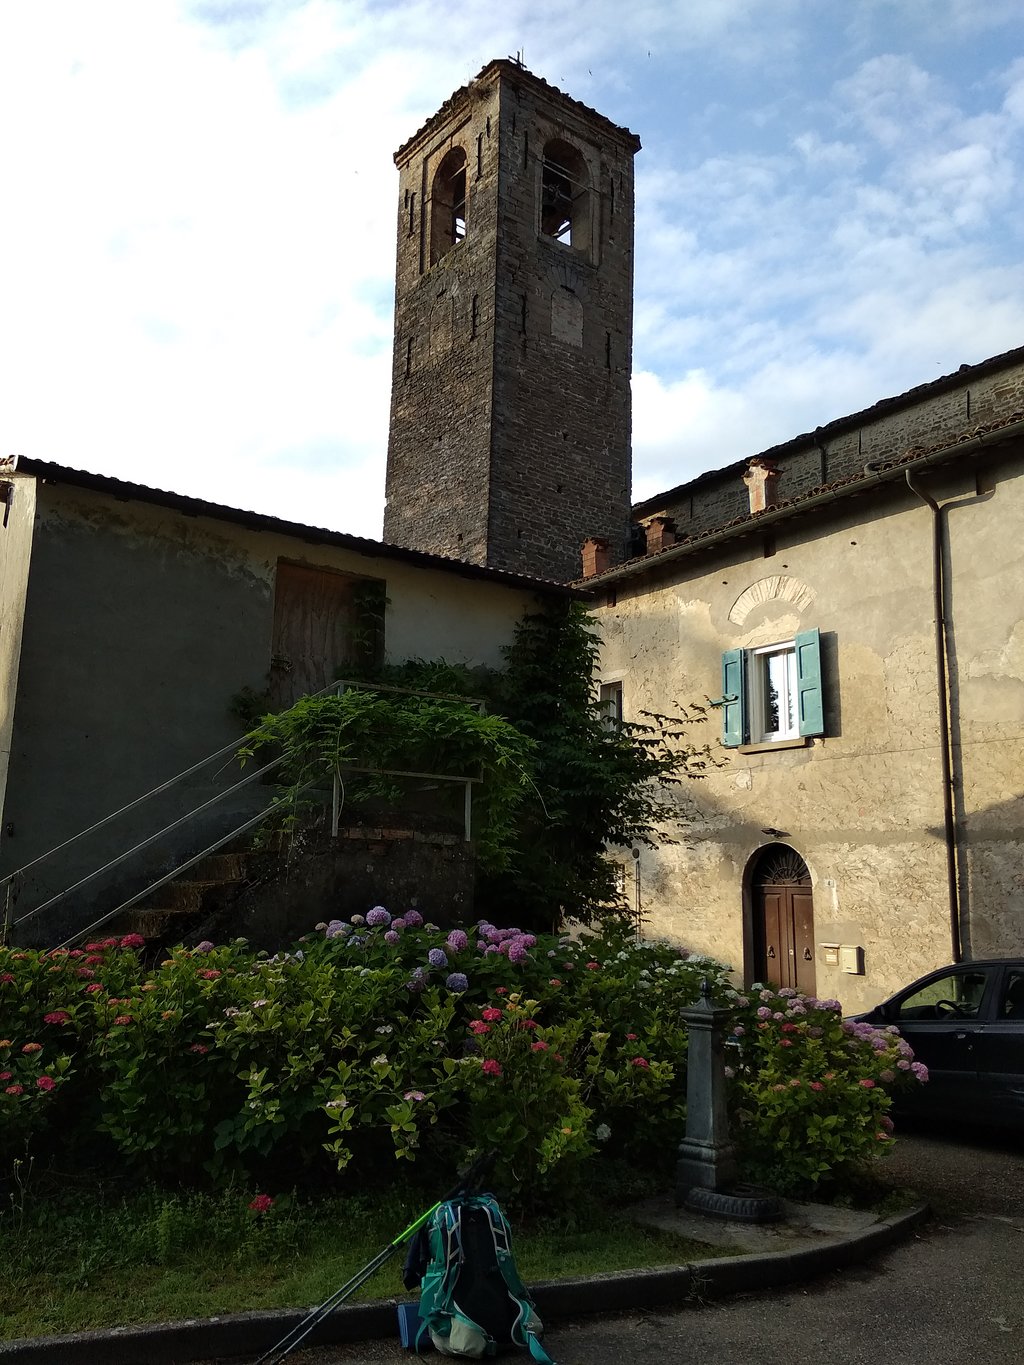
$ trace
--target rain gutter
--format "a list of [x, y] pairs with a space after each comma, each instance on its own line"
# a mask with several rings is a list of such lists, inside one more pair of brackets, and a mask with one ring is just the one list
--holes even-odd
[[952, 962], [962, 962], [962, 932], [957, 855], [958, 842], [953, 794], [953, 772], [950, 742], [950, 703], [947, 662], [948, 654], [947, 581], [945, 570], [943, 514], [938, 502], [913, 481], [911, 470], [904, 470], [907, 487], [930, 508], [932, 515], [933, 589], [938, 712], [940, 739], [949, 918]]

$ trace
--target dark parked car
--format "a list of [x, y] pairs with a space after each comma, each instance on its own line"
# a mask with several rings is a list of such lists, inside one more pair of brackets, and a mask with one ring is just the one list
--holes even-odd
[[928, 1066], [930, 1080], [899, 1096], [898, 1106], [903, 1112], [1024, 1127], [1024, 958], [968, 962], [938, 970], [905, 988], [860, 1019], [876, 1025], [895, 1025], [913, 1049], [917, 1060]]

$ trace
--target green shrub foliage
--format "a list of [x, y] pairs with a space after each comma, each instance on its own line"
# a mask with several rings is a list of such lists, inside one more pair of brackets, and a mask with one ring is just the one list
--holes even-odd
[[245, 1173], [291, 1185], [331, 1175], [365, 1188], [393, 1179], [397, 1161], [448, 1171], [467, 1154], [497, 1147], [499, 1187], [511, 1196], [568, 1197], [582, 1172], [608, 1157], [645, 1165], [671, 1157], [683, 1132], [687, 1037], [679, 1011], [698, 997], [702, 979], [735, 1008], [732, 1115], [748, 1174], [784, 1190], [806, 1189], [847, 1174], [890, 1143], [889, 1092], [898, 1081], [924, 1078], [897, 1036], [841, 1021], [837, 1005], [765, 990], [756, 996], [736, 996], [722, 966], [655, 943], [637, 944], [614, 927], [581, 941], [501, 929], [483, 920], [465, 932], [425, 926], [415, 910], [393, 919], [383, 907], [320, 927], [287, 954], [253, 954], [243, 942], [178, 949], [148, 966], [140, 937], [108, 938], [71, 951], [0, 950], [0, 1158], [60, 1147], [62, 1157], [163, 1173]]
[[[498, 717], [507, 725], [479, 795], [482, 823], [478, 826], [478, 899], [495, 916], [550, 930], [570, 918], [585, 922], [618, 902], [608, 848], [669, 841], [678, 815], [670, 790], [688, 780], [701, 778], [717, 759], [691, 737], [706, 720], [702, 706], [677, 707], [674, 715], [641, 714], [640, 720], [611, 725], [595, 693], [594, 678], [599, 660], [599, 638], [590, 617], [579, 603], [563, 602], [525, 615], [505, 652], [505, 669], [461, 668], [440, 660], [414, 660], [373, 673], [376, 681], [439, 693], [438, 707], [451, 707], [451, 697], [482, 697], [493, 720]], [[401, 725], [391, 728], [394, 757], [408, 741], [410, 751], [434, 762], [477, 761], [478, 750], [454, 747], [452, 737], [441, 731], [433, 748], [421, 748], [415, 725], [404, 738]], [[333, 735], [324, 736], [325, 769], [333, 760]], [[429, 715], [435, 703], [425, 700], [422, 710]], [[458, 771], [449, 765], [431, 771]], [[408, 761], [390, 765], [410, 769]], [[524, 747], [517, 751], [513, 734]]]

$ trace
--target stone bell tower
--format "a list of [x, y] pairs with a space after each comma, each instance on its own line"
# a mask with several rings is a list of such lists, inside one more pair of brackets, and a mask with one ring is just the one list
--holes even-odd
[[395, 154], [400, 176], [394, 354], [384, 539], [391, 543], [520, 573], [562, 581], [580, 577], [580, 546], [590, 536], [608, 541], [613, 563], [624, 556], [630, 509], [630, 398], [633, 260], [633, 161], [639, 139], [509, 60], [496, 60], [459, 91]]

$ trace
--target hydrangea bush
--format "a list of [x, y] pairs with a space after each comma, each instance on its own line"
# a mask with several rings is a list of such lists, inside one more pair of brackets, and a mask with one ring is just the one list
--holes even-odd
[[836, 1004], [766, 989], [738, 997], [723, 966], [659, 943], [638, 943], [614, 924], [583, 939], [526, 933], [483, 920], [465, 929], [441, 930], [412, 909], [398, 916], [377, 905], [364, 915], [324, 923], [286, 954], [254, 953], [244, 941], [176, 948], [157, 963], [147, 963], [139, 936], [109, 937], [70, 951], [0, 951], [0, 1156], [59, 1132], [63, 1152], [171, 1171], [240, 1169], [260, 1175], [286, 1170], [291, 1180], [333, 1169], [367, 1182], [390, 1177], [397, 1159], [451, 1165], [467, 1151], [497, 1147], [504, 1188], [568, 1190], [585, 1163], [610, 1153], [641, 1164], [675, 1151], [685, 1123], [686, 1034], [679, 1012], [697, 999], [704, 978], [720, 1001], [734, 1005], [733, 1116], [748, 1176], [791, 1190], [843, 1175], [890, 1143], [889, 1092], [899, 1081], [924, 1079], [903, 1041], [889, 1032], [843, 1023]]
[[810, 998], [792, 989], [755, 985], [748, 994], [735, 996], [736, 1018], [731, 1037], [735, 1059], [726, 1072], [731, 1081], [735, 1132], [747, 1177], [784, 1192], [805, 1190], [824, 1180], [841, 1182], [892, 1143], [893, 1123], [889, 1116], [891, 1089], [902, 1082], [927, 1082], [927, 1067], [913, 1060], [913, 1051], [892, 1025], [881, 1029], [866, 1023], [843, 1020], [839, 1001]]

